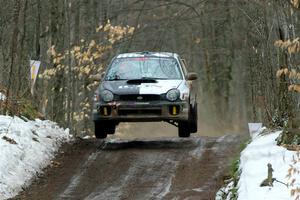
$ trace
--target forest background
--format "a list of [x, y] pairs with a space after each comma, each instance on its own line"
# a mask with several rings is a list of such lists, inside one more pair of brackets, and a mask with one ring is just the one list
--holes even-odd
[[[200, 130], [206, 134], [221, 131], [237, 132], [246, 127], [247, 122], [263, 122], [268, 125], [283, 126], [288, 118], [296, 116], [299, 111], [299, 77], [299, 56], [300, 16], [298, 0], [157, 0], [151, 1], [138, 0], [0, 0], [0, 91], [8, 97], [0, 103], [0, 113], [20, 114], [30, 117], [42, 117], [53, 120], [65, 127], [70, 127], [72, 131], [78, 135], [91, 133], [91, 107], [94, 91], [99, 82], [91, 80], [91, 76], [102, 72], [117, 53], [141, 51], [159, 51], [176, 52], [186, 60], [190, 70], [198, 73]], [[31, 85], [29, 60], [41, 60], [41, 65], [33, 96], [30, 92]]]

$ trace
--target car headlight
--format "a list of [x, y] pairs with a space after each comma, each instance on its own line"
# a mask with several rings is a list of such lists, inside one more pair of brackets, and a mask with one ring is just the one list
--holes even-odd
[[103, 90], [101, 93], [101, 97], [103, 101], [108, 102], [113, 101], [114, 97], [113, 93], [108, 90]]
[[180, 94], [179, 90], [177, 89], [172, 89], [168, 91], [166, 95], [167, 100], [171, 101], [175, 101], [179, 98]]

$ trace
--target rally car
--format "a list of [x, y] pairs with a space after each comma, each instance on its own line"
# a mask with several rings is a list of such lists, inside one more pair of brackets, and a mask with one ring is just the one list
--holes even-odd
[[128, 53], [120, 54], [113, 58], [105, 73], [103, 74], [101, 82], [94, 95], [93, 118], [95, 129], [95, 138], [106, 138], [108, 134], [114, 134], [117, 125], [121, 122], [143, 122], [164, 121], [172, 124], [178, 127], [178, 133], [179, 137], [189, 137], [191, 133], [197, 132], [197, 98], [193, 84], [193, 80], [197, 79], [197, 73], [188, 73], [184, 61], [176, 53], [158, 52], [138, 52], [134, 53]]

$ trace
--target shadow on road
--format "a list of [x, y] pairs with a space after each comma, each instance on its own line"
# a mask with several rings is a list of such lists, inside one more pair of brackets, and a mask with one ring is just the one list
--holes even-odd
[[200, 138], [192, 137], [190, 138], [166, 138], [144, 139], [135, 139], [131, 140], [119, 139], [108, 139], [101, 144], [98, 148], [98, 149], [105, 150], [110, 150], [131, 149], [183, 149], [194, 148], [200, 145]]

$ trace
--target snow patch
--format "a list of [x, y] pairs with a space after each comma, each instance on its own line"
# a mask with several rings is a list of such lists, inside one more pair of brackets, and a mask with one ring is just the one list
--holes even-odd
[[196, 188], [192, 189], [192, 191], [199, 192], [200, 192], [200, 193], [204, 191], [202, 188]]
[[[285, 148], [277, 146], [275, 139], [280, 135], [281, 131], [277, 131], [269, 134], [263, 135], [257, 135], [249, 145], [245, 148], [241, 154], [240, 161], [240, 168], [241, 172], [240, 179], [238, 183], [238, 199], [241, 200], [266, 199], [279, 200], [290, 200], [295, 199], [296, 196], [291, 196], [290, 193], [291, 187], [289, 188], [283, 184], [276, 182], [273, 183], [273, 187], [260, 187], [260, 183], [267, 178], [267, 170], [268, 172], [267, 164], [270, 163], [274, 171], [272, 177], [287, 184], [290, 180], [286, 177], [294, 156], [296, 159], [296, 152], [292, 151], [289, 151]], [[300, 174], [295, 174], [296, 181], [295, 185], [298, 185], [300, 180]]]
[[230, 181], [227, 185], [222, 188], [217, 192], [215, 200], [229, 200], [233, 199], [231, 190], [234, 188], [234, 182], [232, 181]]
[[168, 180], [166, 183], [159, 183], [159, 185], [163, 186], [160, 188], [163, 188], [162, 192], [161, 190], [160, 192], [156, 197], [156, 198], [161, 199], [163, 199], [170, 191], [172, 184], [172, 180], [173, 182], [174, 175], [172, 175]]
[[24, 187], [28, 185], [33, 177], [49, 164], [54, 157], [54, 155], [62, 143], [70, 141], [72, 137], [71, 136], [68, 129], [65, 130], [61, 128], [55, 123], [47, 120], [43, 121], [39, 120], [25, 122], [21, 119], [17, 117], [3, 116], [0, 115], [0, 147], [1, 151], [0, 158], [0, 200], [10, 198], [18, 194], [22, 189]]

